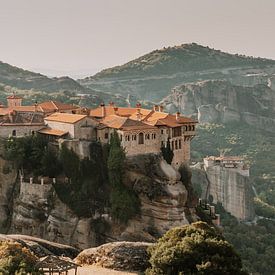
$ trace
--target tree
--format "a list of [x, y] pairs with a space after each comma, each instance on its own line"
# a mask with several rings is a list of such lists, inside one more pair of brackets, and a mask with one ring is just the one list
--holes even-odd
[[173, 150], [171, 149], [170, 142], [170, 138], [168, 138], [166, 146], [162, 146], [161, 149], [162, 154], [164, 158], [168, 164], [171, 164], [174, 156]]
[[62, 164], [63, 168], [63, 170], [66, 176], [71, 179], [72, 182], [75, 183], [79, 181], [79, 180], [80, 161], [78, 156], [71, 148], [71, 150], [66, 147], [66, 145], [62, 144], [62, 146], [60, 154], [60, 160]]
[[19, 243], [6, 241], [0, 243], [0, 274], [7, 275], [14, 274], [18, 275], [29, 274], [43, 274], [35, 268], [36, 262], [37, 264], [38, 259], [28, 248], [22, 247]]
[[170, 230], [153, 246], [149, 250], [151, 268], [146, 270], [146, 275], [165, 274], [169, 275], [190, 274], [207, 274], [215, 275], [232, 274], [237, 275], [242, 274], [246, 274], [242, 269], [242, 265], [240, 257], [237, 255], [233, 248], [214, 228], [203, 222], [197, 222], [190, 225], [185, 225], [181, 227], [177, 227]]
[[138, 198], [134, 192], [129, 188], [123, 184], [123, 178], [125, 167], [125, 153], [121, 145], [119, 137], [116, 131], [111, 137], [109, 154], [108, 161], [108, 169], [109, 181], [111, 185], [111, 193], [110, 197], [111, 209], [111, 215], [115, 218], [125, 223], [132, 217], [139, 212], [139, 202]]

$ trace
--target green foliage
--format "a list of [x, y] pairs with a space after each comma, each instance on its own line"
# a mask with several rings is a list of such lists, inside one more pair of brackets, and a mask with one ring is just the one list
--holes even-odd
[[174, 156], [173, 150], [171, 148], [170, 143], [170, 139], [168, 138], [166, 146], [162, 146], [161, 149], [162, 154], [164, 159], [165, 159], [168, 164], [171, 164]]
[[149, 249], [151, 268], [147, 269], [146, 273], [147, 275], [160, 274], [170, 275], [191, 274], [215, 274], [219, 275], [226, 274], [247, 274], [242, 270], [242, 265], [240, 257], [238, 256], [231, 245], [213, 228], [203, 222], [197, 222], [192, 224], [174, 228], [168, 231], [163, 237], [159, 239], [157, 243]]
[[28, 173], [32, 173], [35, 175], [56, 176], [59, 172], [59, 164], [57, 156], [49, 147], [47, 140], [43, 136], [39, 135], [34, 135], [18, 138], [13, 137], [8, 139], [5, 144], [5, 158], [14, 162], [15, 162], [16, 166], [23, 169]]
[[0, 243], [0, 273], [4, 275], [10, 275], [12, 274], [17, 275], [34, 274], [32, 275], [38, 274], [43, 274], [34, 267], [37, 262], [38, 258], [26, 248], [23, 247], [18, 243], [6, 241]]
[[254, 198], [254, 202], [255, 210], [256, 215], [263, 216], [263, 217], [275, 219], [275, 206], [270, 205], [267, 203], [266, 203], [259, 198]]
[[263, 219], [257, 221], [257, 224], [253, 224], [249, 225], [243, 223], [239, 223], [236, 218], [232, 216], [225, 211], [220, 204], [216, 206], [216, 211], [221, 214], [221, 220], [223, 228], [223, 234], [226, 240], [230, 242], [238, 252], [242, 259], [243, 265], [245, 270], [252, 274], [258, 274], [273, 275], [275, 268], [275, 221]]
[[62, 164], [63, 170], [63, 171], [68, 178], [73, 182], [75, 183], [80, 180], [79, 179], [80, 161], [78, 155], [71, 149], [69, 149], [65, 146], [67, 145], [62, 144], [60, 155], [60, 160]]
[[120, 140], [116, 131], [111, 138], [110, 144], [110, 148], [108, 160], [108, 169], [109, 181], [111, 185], [110, 204], [111, 202], [111, 215], [116, 219], [120, 221], [125, 223], [131, 218], [139, 212], [139, 202], [138, 198], [132, 189], [123, 184], [123, 178], [125, 166], [125, 153], [122, 147], [121, 148]]
[[104, 156], [103, 149], [100, 143], [94, 141], [90, 146], [90, 159], [86, 158], [82, 160], [71, 150], [70, 150], [63, 146], [60, 153], [64, 172], [70, 179], [70, 184], [61, 184], [59, 183], [54, 186], [59, 198], [65, 203], [80, 217], [90, 217], [97, 211], [102, 212], [105, 205], [108, 205], [108, 198], [109, 194], [106, 163], [107, 161]]

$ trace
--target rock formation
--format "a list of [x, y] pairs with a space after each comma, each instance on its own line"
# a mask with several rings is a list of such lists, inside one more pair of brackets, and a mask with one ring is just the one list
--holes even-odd
[[[58, 198], [51, 184], [44, 182], [43, 185], [37, 182], [33, 182], [16, 180], [16, 172], [12, 172], [13, 178], [10, 174], [7, 178], [0, 169], [0, 176], [1, 182], [0, 189], [0, 193], [3, 197], [1, 211], [5, 211], [6, 207], [10, 203], [11, 214], [0, 215], [2, 223], [9, 223], [8, 232], [11, 234], [21, 234], [39, 237], [47, 240], [69, 245], [82, 249], [95, 246], [107, 241], [125, 240], [126, 241], [153, 241], [165, 232], [172, 227], [198, 220], [195, 209], [195, 204], [187, 205], [189, 195], [184, 185], [180, 179], [180, 174], [171, 166], [166, 163], [160, 156], [152, 155], [145, 155], [127, 159], [127, 167], [125, 177], [125, 184], [131, 187], [139, 196], [141, 203], [141, 213], [127, 223], [127, 225], [118, 224], [109, 217], [108, 212], [102, 215], [96, 214], [90, 218], [80, 218], [66, 205]], [[6, 163], [4, 160], [0, 159], [0, 163]], [[0, 229], [4, 231], [3, 224]], [[8, 200], [12, 195], [12, 199]]]
[[71, 258], [75, 258], [78, 254], [80, 251], [71, 246], [59, 244], [59, 243], [50, 242], [43, 239], [33, 237], [25, 235], [8, 235], [0, 234], [0, 241], [14, 241], [19, 243], [25, 247], [29, 248], [35, 255], [39, 257], [43, 257], [47, 255], [65, 256]]
[[150, 243], [140, 242], [114, 242], [102, 245], [98, 247], [86, 249], [79, 254], [76, 259], [76, 263], [83, 265], [95, 265], [103, 267], [117, 270], [132, 271], [145, 271], [149, 264], [148, 262], [149, 258], [147, 250], [151, 245]]
[[200, 184], [202, 192], [201, 198], [216, 203], [220, 202], [223, 206], [225, 210], [240, 220], [251, 220], [254, 218], [253, 195], [252, 185], [251, 184], [248, 176], [243, 174], [236, 169], [232, 168], [227, 168], [219, 166], [215, 166], [204, 168], [202, 164], [198, 164], [192, 167], [192, 179], [193, 183]]
[[275, 132], [275, 93], [271, 88], [265, 85], [259, 85], [252, 87], [245, 87], [233, 85], [230, 82], [221, 80], [210, 80], [200, 82], [181, 85], [174, 88], [171, 92], [162, 102], [168, 111], [172, 112], [179, 111], [186, 115], [197, 117], [200, 123], [218, 123], [243, 122], [249, 125], [272, 132]]

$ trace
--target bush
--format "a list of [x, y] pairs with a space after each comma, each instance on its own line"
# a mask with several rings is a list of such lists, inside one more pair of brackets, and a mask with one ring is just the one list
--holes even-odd
[[231, 245], [213, 228], [203, 222], [197, 222], [190, 225], [174, 228], [168, 231], [163, 237], [159, 239], [157, 243], [149, 249], [151, 268], [146, 270], [146, 275], [159, 275], [163, 274], [167, 275], [190, 274], [215, 274], [219, 275], [226, 274], [247, 274], [242, 270], [242, 265], [240, 257], [238, 256]]
[[27, 248], [23, 247], [18, 243], [7, 241], [0, 243], [0, 274], [7, 275], [16, 274], [14, 275], [33, 274], [43, 274], [37, 270], [35, 266], [38, 260], [38, 258], [31, 252]]

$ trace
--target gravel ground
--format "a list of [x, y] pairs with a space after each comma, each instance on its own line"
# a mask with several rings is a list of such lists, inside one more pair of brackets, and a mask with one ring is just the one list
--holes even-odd
[[[107, 269], [99, 267], [92, 266], [88, 266], [86, 267], [82, 267], [78, 268], [78, 270], [77, 275], [132, 275], [137, 274], [139, 273], [131, 272], [117, 271], [109, 269]], [[70, 271], [69, 274], [69, 275], [73, 275], [75, 274], [74, 271]]]

